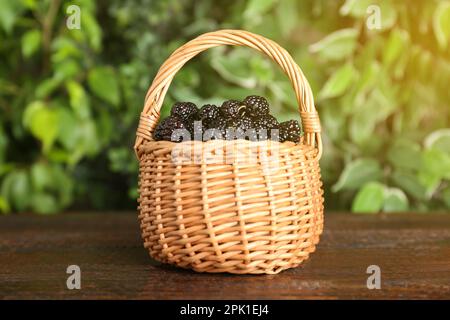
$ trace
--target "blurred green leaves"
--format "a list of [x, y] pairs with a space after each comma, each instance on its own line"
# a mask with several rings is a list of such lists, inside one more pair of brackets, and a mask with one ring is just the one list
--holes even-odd
[[406, 212], [409, 208], [408, 198], [402, 190], [397, 188], [390, 188], [379, 182], [367, 182], [357, 193], [352, 204], [352, 211], [358, 213], [377, 213], [381, 211], [388, 212]]
[[385, 197], [385, 188], [382, 184], [375, 182], [371, 182], [364, 185], [362, 189], [357, 193], [352, 205], [352, 211], [360, 213], [376, 213], [380, 211], [383, 206]]
[[22, 211], [26, 209], [29, 203], [30, 199], [30, 185], [29, 178], [26, 172], [22, 170], [18, 170], [12, 172], [6, 176], [2, 184], [1, 192], [2, 198], [7, 200], [13, 208], [19, 211]]
[[437, 6], [434, 13], [433, 18], [433, 29], [437, 40], [441, 49], [447, 48], [450, 36], [450, 1], [441, 1]]
[[27, 58], [33, 55], [39, 48], [41, 44], [41, 41], [42, 35], [40, 31], [35, 29], [27, 32], [23, 35], [22, 40], [22, 54]]
[[3, 209], [13, 209], [18, 211], [31, 210], [37, 213], [48, 214], [58, 212], [72, 202], [73, 183], [64, 171], [58, 165], [50, 165], [43, 163], [36, 163], [28, 170], [21, 169], [13, 171], [6, 175], [0, 191], [0, 197], [3, 201]]
[[[326, 128], [325, 133], [333, 145], [334, 157], [341, 158], [341, 169], [325, 168], [325, 172], [335, 172], [336, 182], [331, 188], [332, 192], [338, 193], [355, 212], [374, 213], [382, 211], [389, 212], [399, 212], [409, 210], [435, 210], [444, 206], [447, 202], [449, 183], [449, 140], [450, 98], [444, 84], [450, 77], [448, 52], [442, 53], [448, 42], [448, 1], [422, 4], [418, 15], [404, 4], [387, 1], [362, 1], [347, 0], [339, 8], [340, 15], [353, 18], [353, 24], [330, 33], [309, 47], [310, 51], [317, 57], [317, 61], [326, 71], [323, 76], [326, 80], [318, 95], [322, 118]], [[380, 30], [368, 28], [367, 19], [376, 17], [377, 9], [380, 15]], [[432, 27], [437, 40], [432, 45], [422, 37]], [[322, 165], [336, 167], [336, 163], [326, 160]]]
[[358, 34], [357, 30], [351, 28], [336, 31], [328, 35], [324, 38], [316, 43], [310, 46], [310, 51], [318, 55], [325, 60], [341, 60], [350, 56], [353, 52], [357, 44], [357, 40]]
[[[312, 87], [323, 126], [324, 154], [321, 162], [327, 210], [350, 210], [362, 213], [448, 210], [450, 206], [450, 96], [448, 85], [450, 77], [449, 28], [450, 4], [449, 0], [422, 2], [413, 6], [405, 2], [353, 0], [331, 1], [260, 0], [203, 2], [157, 1], [144, 0], [96, 2], [81, 0], [76, 3], [81, 9], [81, 30], [66, 29], [66, 9], [70, 1], [0, 1], [0, 177], [0, 213], [27, 211], [49, 214], [69, 208], [134, 209], [135, 205], [138, 166], [131, 149], [139, 116], [147, 89], [162, 62], [180, 45], [202, 33], [222, 28], [240, 28], [267, 36], [286, 48], [298, 63]], [[220, 48], [206, 51], [182, 67], [169, 88], [161, 115], [167, 115], [170, 105], [177, 100], [190, 100], [199, 104], [220, 102], [226, 99], [241, 99], [250, 94], [267, 96], [273, 112], [280, 121], [298, 117], [298, 106], [289, 80], [270, 59], [248, 48]], [[367, 23], [380, 8], [381, 29], [369, 29]]]
[[0, 24], [5, 32], [8, 34], [11, 34], [12, 29], [17, 20], [20, 16], [24, 9], [23, 4], [22, 6], [22, 1], [18, 1], [0, 0]]
[[26, 107], [24, 112], [23, 121], [24, 127], [29, 129], [34, 136], [42, 142], [44, 152], [48, 152], [52, 146], [57, 136], [59, 124], [57, 111], [47, 106], [41, 101], [35, 101]]
[[119, 85], [113, 68], [107, 67], [96, 67], [89, 72], [88, 77], [88, 82], [89, 86], [95, 95], [116, 107], [120, 104], [120, 94]]
[[404, 192], [400, 189], [396, 188], [386, 188], [384, 192], [384, 202], [383, 211], [386, 212], [406, 212], [409, 208], [409, 202], [407, 197]]
[[382, 173], [379, 164], [376, 160], [372, 159], [358, 159], [348, 163], [345, 167], [340, 176], [339, 179], [333, 187], [333, 191], [337, 192], [341, 190], [354, 190], [361, 187], [365, 183], [370, 181], [374, 181], [380, 178]]
[[324, 85], [318, 96], [320, 100], [321, 99], [325, 99], [332, 98], [342, 95], [352, 84], [356, 80], [357, 76], [357, 72], [351, 63], [347, 63], [334, 72]]

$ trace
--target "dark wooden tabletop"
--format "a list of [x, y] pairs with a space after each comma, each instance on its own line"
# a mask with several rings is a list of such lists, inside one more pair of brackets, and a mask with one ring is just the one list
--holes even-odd
[[[326, 213], [325, 230], [317, 250], [303, 266], [285, 271], [277, 275], [248, 275], [202, 274], [160, 264], [150, 259], [141, 242], [136, 213], [117, 213], [91, 214], [81, 213], [50, 216], [0, 216], [0, 298], [7, 299], [79, 299], [237, 299], [390, 299], [429, 298], [450, 299], [450, 214], [401, 214], [381, 216]], [[66, 284], [67, 276], [66, 270], [69, 265], [78, 265], [81, 270], [81, 290], [68, 290]], [[378, 265], [381, 271], [381, 289], [368, 290], [366, 268], [371, 265]]]

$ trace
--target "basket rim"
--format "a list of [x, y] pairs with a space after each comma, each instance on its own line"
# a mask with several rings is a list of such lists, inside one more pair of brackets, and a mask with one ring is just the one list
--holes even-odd
[[285, 141], [281, 142], [268, 139], [260, 141], [254, 141], [242, 139], [238, 139], [228, 140], [224, 139], [203, 141], [197, 140], [188, 140], [180, 142], [176, 142], [163, 140], [158, 141], [154, 140], [144, 141], [137, 150], [140, 161], [142, 155], [148, 153], [149, 149], [172, 149], [176, 147], [184, 147], [182, 146], [191, 147], [200, 146], [203, 148], [218, 146], [222, 146], [225, 148], [229, 146], [240, 146], [244, 147], [246, 146], [254, 148], [261, 147], [269, 149], [277, 147], [281, 150], [288, 150], [294, 148], [298, 148], [306, 150], [318, 150], [317, 146], [312, 146], [304, 143], [304, 138], [302, 135], [299, 142]]

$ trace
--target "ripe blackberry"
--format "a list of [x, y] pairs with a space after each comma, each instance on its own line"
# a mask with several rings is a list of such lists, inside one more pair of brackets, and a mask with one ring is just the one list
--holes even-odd
[[279, 124], [276, 118], [269, 114], [266, 115], [258, 117], [255, 118], [254, 123], [256, 129], [277, 129], [279, 126]]
[[236, 118], [235, 125], [237, 129], [239, 129], [246, 130], [254, 128], [254, 124], [253, 119], [247, 116], [243, 116], [237, 119]]
[[227, 127], [228, 122], [225, 118], [221, 117], [220, 117], [215, 121], [214, 126], [214, 128], [219, 129], [221, 133], [224, 140], [226, 137], [226, 130], [228, 126]]
[[299, 122], [296, 120], [288, 120], [290, 121], [283, 122], [279, 125], [280, 133], [280, 142], [289, 141], [295, 142], [296, 143], [300, 141], [300, 139], [301, 131]]
[[[258, 117], [254, 120], [254, 126], [258, 135], [259, 140], [264, 140], [272, 137], [272, 133], [271, 130], [273, 129], [277, 129], [279, 128], [279, 124], [276, 118], [269, 114], [266, 115]], [[277, 139], [278, 139], [278, 135], [277, 137], [273, 137]]]
[[247, 140], [256, 141], [257, 139], [256, 129], [255, 128], [253, 119], [245, 115], [241, 117], [236, 119], [235, 119], [233, 128], [234, 127], [236, 129], [235, 134], [237, 139], [243, 139], [245, 138]]
[[220, 111], [218, 107], [214, 105], [208, 104], [202, 107], [198, 113], [199, 117], [199, 119], [201, 119], [203, 125], [207, 128], [213, 128], [214, 122], [214, 121], [220, 117]]
[[269, 105], [266, 99], [263, 97], [253, 95], [251, 96], [247, 96], [244, 101], [244, 103], [246, 106], [250, 114], [254, 116], [258, 116], [265, 115], [269, 114]]
[[[154, 139], [157, 141], [165, 140], [166, 141], [172, 141], [172, 133], [177, 129], [183, 129], [187, 130], [186, 126], [183, 121], [182, 121], [176, 117], [172, 116], [169, 116], [158, 124], [154, 133]], [[175, 142], [180, 142], [184, 139], [180, 136], [173, 140]]]
[[241, 115], [240, 110], [244, 108], [245, 108], [245, 106], [241, 101], [235, 100], [228, 100], [223, 103], [220, 108], [222, 115], [228, 118], [235, 118]]
[[[205, 141], [209, 140], [216, 139], [216, 136], [219, 139], [226, 139], [227, 120], [223, 117], [220, 117], [211, 121], [209, 124], [209, 128], [206, 128], [205, 131], [211, 129], [218, 130], [214, 133], [214, 137], [210, 137], [209, 135], [213, 133], [211, 131], [209, 131], [209, 134], [204, 132], [203, 140]], [[220, 137], [217, 135], [220, 134]]]
[[197, 118], [198, 109], [196, 105], [194, 103], [188, 102], [176, 102], [172, 107], [171, 112], [171, 116], [174, 116], [181, 120], [187, 124], [191, 122], [193, 122], [193, 120]]

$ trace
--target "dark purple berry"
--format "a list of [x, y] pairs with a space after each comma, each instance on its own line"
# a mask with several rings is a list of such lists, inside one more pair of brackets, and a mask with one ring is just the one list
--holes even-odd
[[241, 101], [235, 100], [228, 100], [223, 103], [220, 108], [222, 115], [228, 118], [235, 118], [240, 116], [241, 115], [240, 110], [244, 108], [245, 108], [245, 106]]
[[208, 128], [213, 128], [214, 122], [221, 116], [219, 108], [214, 105], [208, 104], [203, 106], [200, 110], [198, 114], [200, 119], [205, 127]]
[[250, 115], [254, 116], [258, 116], [265, 115], [269, 114], [270, 108], [269, 110], [269, 105], [266, 99], [263, 97], [253, 95], [245, 98], [244, 103], [246, 106]]
[[284, 122], [280, 123], [279, 127], [280, 131], [279, 133], [280, 135], [280, 142], [289, 141], [294, 142], [296, 143], [300, 141], [301, 130], [299, 122], [296, 120], [291, 120]]
[[187, 124], [191, 122], [193, 122], [193, 120], [197, 118], [198, 109], [196, 105], [194, 103], [188, 102], [178, 102], [173, 105], [173, 106], [171, 110], [171, 116], [174, 116], [181, 120]]
[[279, 128], [279, 124], [276, 118], [269, 114], [261, 116], [255, 118], [254, 120], [254, 124], [259, 140], [264, 140], [268, 138], [280, 139], [274, 130], [274, 134], [272, 137], [272, 129], [277, 129]]
[[185, 131], [178, 132], [185, 135], [190, 136], [189, 132], [184, 122], [177, 118], [178, 117], [170, 116], [165, 119], [159, 123], [155, 130], [154, 135], [154, 139], [157, 141], [162, 141], [160, 140], [179, 142], [183, 141], [183, 135], [177, 135], [172, 141], [172, 135], [176, 129], [184, 129]]

